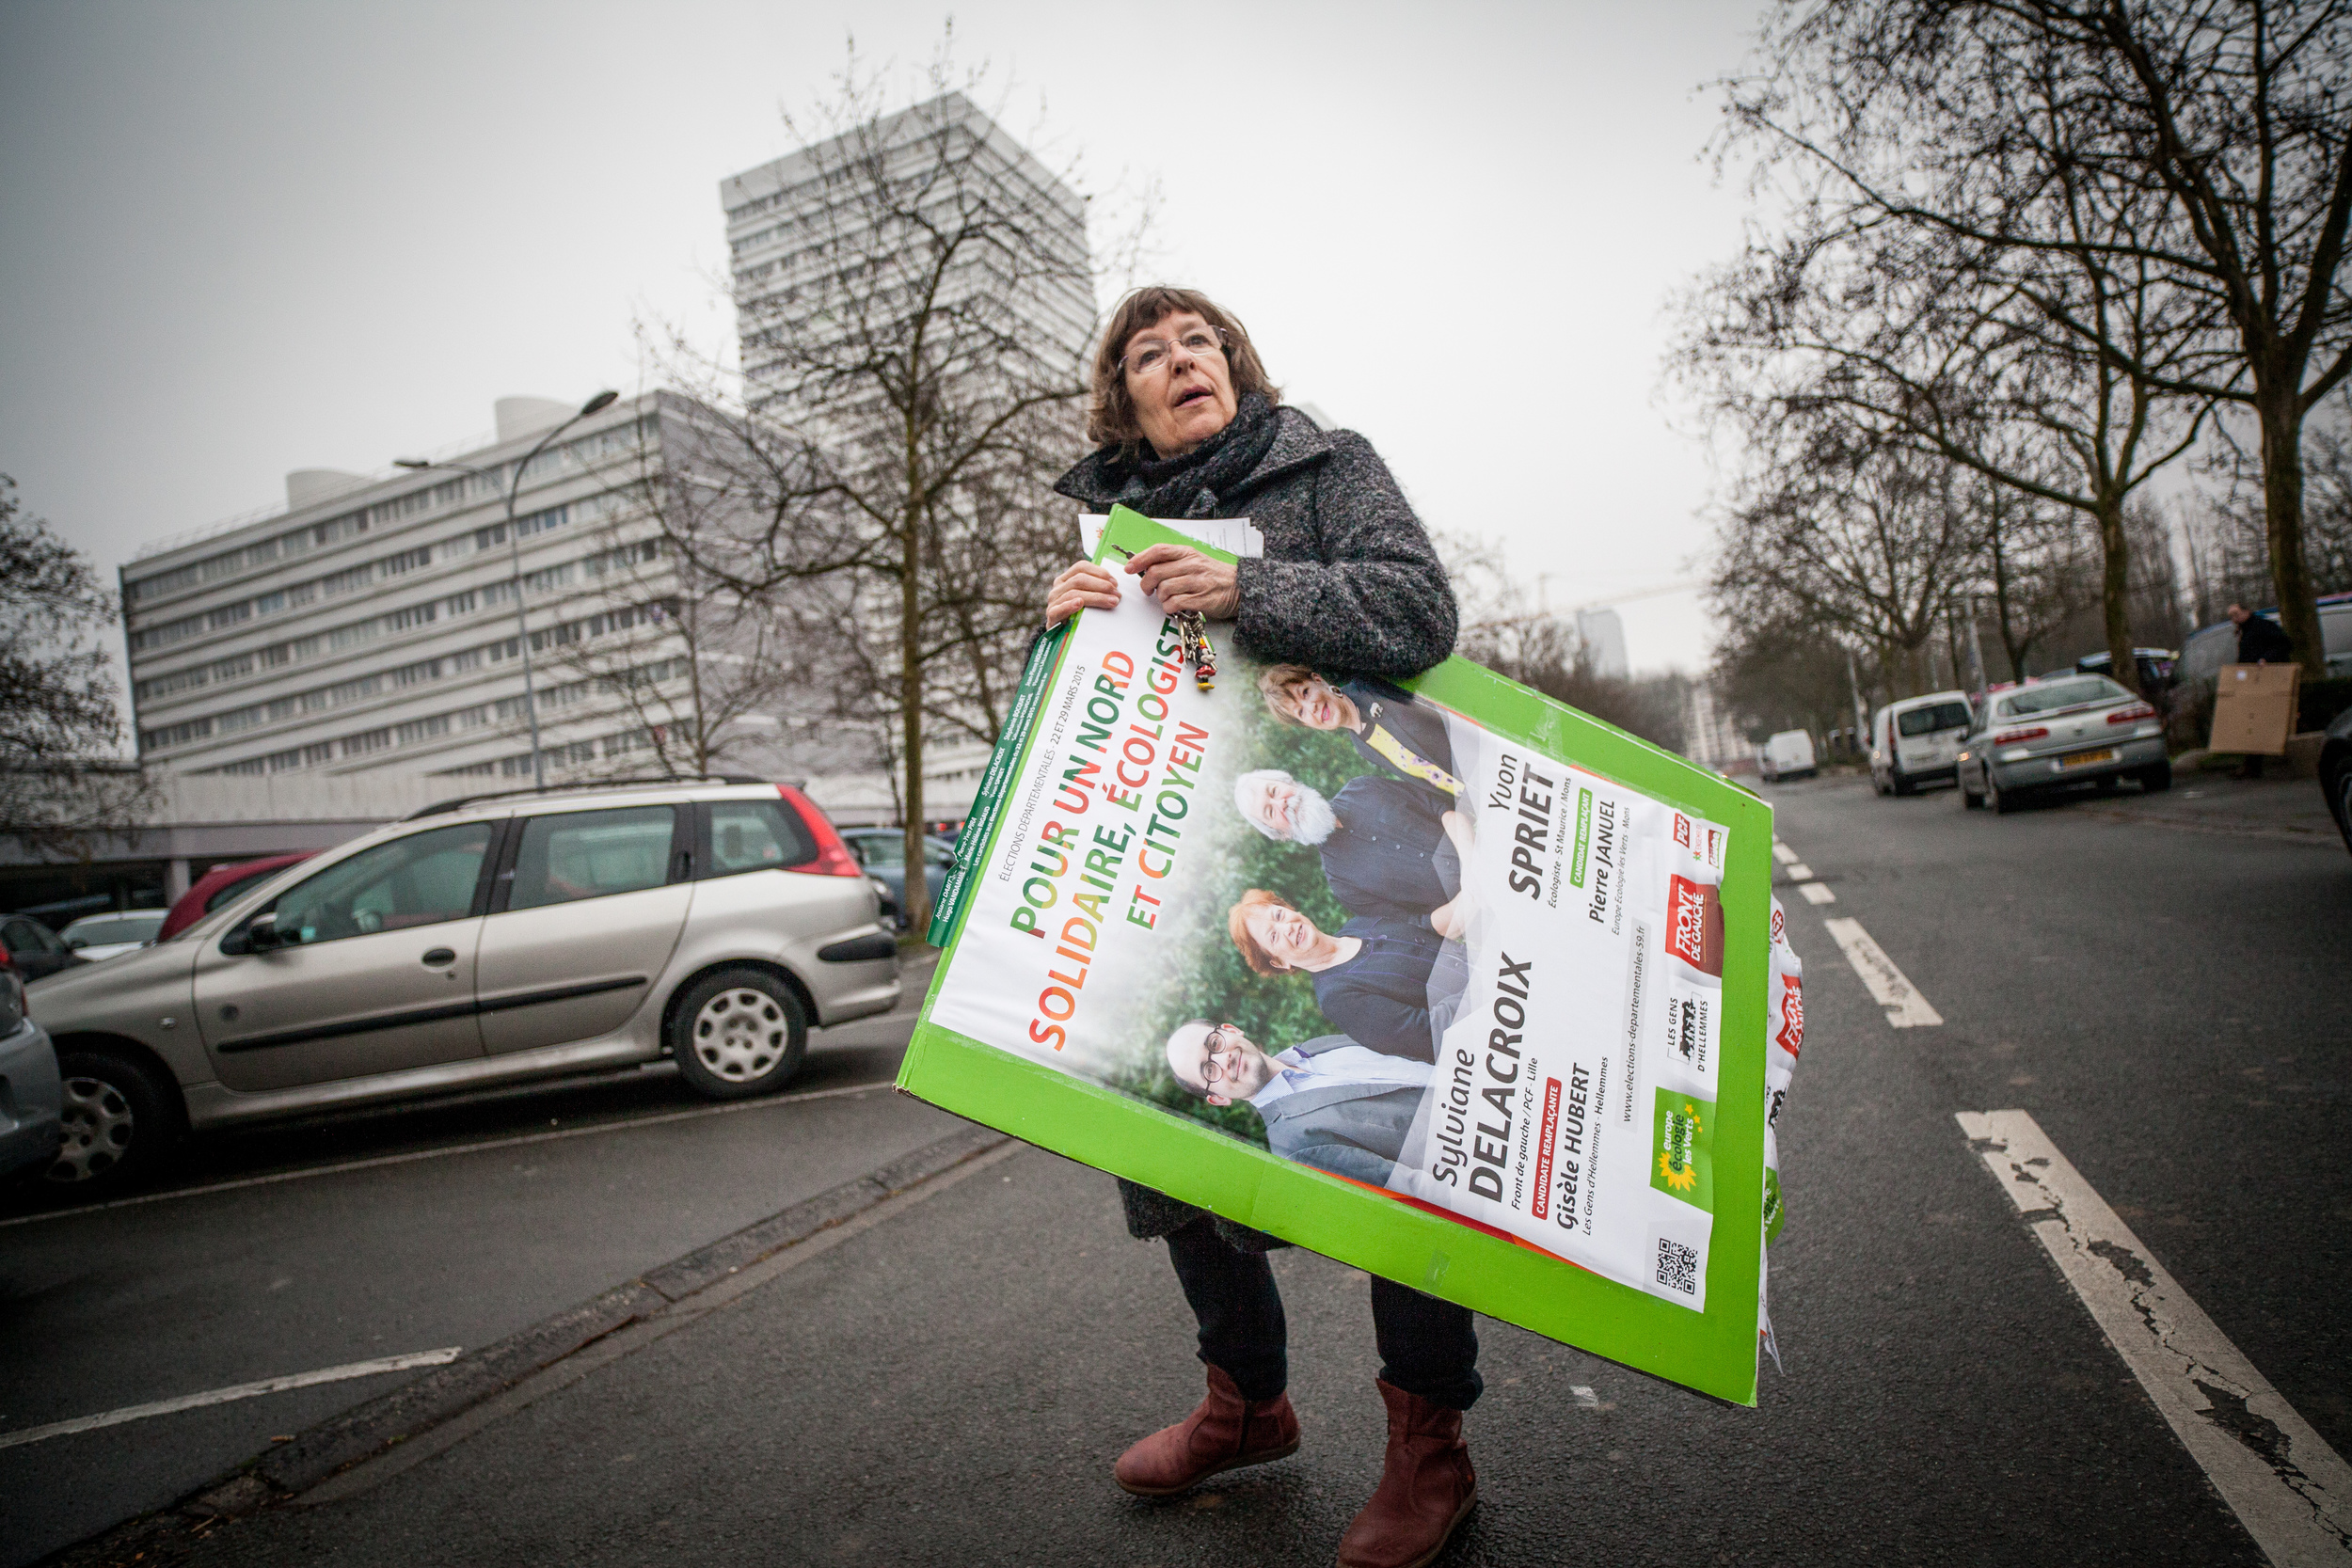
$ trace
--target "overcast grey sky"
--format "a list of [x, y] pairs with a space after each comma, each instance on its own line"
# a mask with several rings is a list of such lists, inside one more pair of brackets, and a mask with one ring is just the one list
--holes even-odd
[[[927, 60], [947, 11], [937, 4], [319, 4], [4, 0], [0, 23], [0, 469], [18, 478], [24, 500], [109, 571], [147, 543], [278, 500], [290, 467], [380, 468], [390, 457], [486, 433], [493, 398], [645, 386], [632, 324], [672, 320], [715, 350], [732, 341], [717, 181], [790, 150], [777, 112], [822, 94], [851, 30], [868, 59]], [[1738, 244], [1744, 200], [1700, 156], [1720, 117], [1703, 83], [1740, 65], [1762, 0], [1672, 0], [1661, 5], [1258, 4], [1169, 9], [1042, 3], [956, 6], [958, 54], [1018, 83], [1007, 126], [1025, 135], [1038, 112], [1096, 185], [1159, 183], [1161, 274], [1215, 294], [1246, 319], [1278, 381], [1375, 442], [1435, 526], [1503, 538], [1515, 565], [1559, 607], [1632, 593], [1691, 576], [1712, 475], [1661, 391], [1668, 293]], [[1691, 592], [1624, 607], [1635, 667], [1701, 666], [1709, 628]]]

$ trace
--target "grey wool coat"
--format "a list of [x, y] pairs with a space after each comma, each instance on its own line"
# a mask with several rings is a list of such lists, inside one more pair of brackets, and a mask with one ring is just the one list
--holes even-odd
[[[1346, 431], [1323, 432], [1296, 409], [1278, 407], [1276, 438], [1253, 470], [1197, 515], [1248, 518], [1264, 535], [1265, 554], [1239, 562], [1240, 608], [1233, 633], [1240, 647], [1259, 660], [1305, 664], [1338, 678], [1350, 674], [1409, 677], [1441, 661], [1452, 653], [1457, 630], [1457, 610], [1444, 566], [1389, 469], [1364, 436]], [[1116, 448], [1104, 448], [1076, 465], [1055, 488], [1096, 513], [1120, 500], [1123, 477]]]
[[[1457, 632], [1457, 608], [1444, 566], [1390, 470], [1364, 436], [1345, 430], [1324, 432], [1295, 408], [1277, 407], [1277, 436], [1255, 468], [1190, 515], [1248, 518], [1264, 537], [1264, 556], [1242, 561], [1237, 567], [1240, 601], [1233, 634], [1241, 649], [1262, 661], [1300, 663], [1338, 679], [1354, 673], [1403, 678], [1430, 668], [1451, 655]], [[1081, 462], [1057, 483], [1056, 491], [1100, 514], [1119, 500], [1127, 477], [1117, 447], [1105, 447]], [[1164, 1236], [1201, 1217], [1205, 1212], [1123, 1180], [1119, 1183], [1131, 1233], [1141, 1239]], [[1219, 1217], [1216, 1227], [1230, 1243], [1252, 1252], [1285, 1243]]]

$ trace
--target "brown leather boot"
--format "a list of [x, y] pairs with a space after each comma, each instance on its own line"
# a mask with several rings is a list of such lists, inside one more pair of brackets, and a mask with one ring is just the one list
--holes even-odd
[[1475, 1502], [1476, 1481], [1461, 1433], [1462, 1413], [1434, 1403], [1376, 1379], [1389, 1413], [1389, 1435], [1380, 1484], [1343, 1537], [1339, 1552], [1341, 1568], [1422, 1568], [1436, 1558]]
[[1133, 1495], [1155, 1497], [1180, 1494], [1206, 1477], [1231, 1469], [1272, 1461], [1293, 1454], [1299, 1446], [1299, 1424], [1286, 1393], [1265, 1402], [1246, 1402], [1228, 1373], [1214, 1365], [1207, 1367], [1208, 1394], [1190, 1416], [1136, 1442], [1116, 1462], [1115, 1478], [1120, 1486]]

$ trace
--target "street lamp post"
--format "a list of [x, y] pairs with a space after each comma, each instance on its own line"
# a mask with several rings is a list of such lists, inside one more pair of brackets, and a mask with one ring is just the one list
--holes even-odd
[[[515, 469], [506, 499], [507, 541], [510, 547], [510, 588], [515, 599], [518, 646], [523, 663], [525, 706], [528, 721], [534, 789], [545, 789], [544, 762], [536, 712], [534, 677], [520, 565], [516, 507], [520, 483], [529, 465], [571, 425], [611, 405], [619, 397], [616, 391], [602, 390], [588, 400], [575, 415], [547, 432]], [[446, 469], [477, 475], [487, 471], [470, 465], [435, 462], [414, 458], [394, 459], [394, 466], [413, 470]]]

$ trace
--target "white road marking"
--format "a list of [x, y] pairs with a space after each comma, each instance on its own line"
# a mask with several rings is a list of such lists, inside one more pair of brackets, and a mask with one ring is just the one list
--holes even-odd
[[1792, 881], [1802, 882], [1813, 879], [1814, 876], [1808, 865], [1792, 860], [1786, 863], [1786, 873]]
[[1835, 893], [1820, 881], [1805, 881], [1798, 884], [1797, 889], [1809, 904], [1816, 906], [1836, 902]]
[[1772, 852], [1776, 860], [1784, 864], [1794, 863], [1798, 858], [1794, 850], [1783, 842], [1775, 840], [1772, 846]]
[[449, 1363], [462, 1354], [460, 1346], [357, 1362], [132, 1406], [0, 1435], [0, 1449], [160, 1416], [320, 1385]]
[[1957, 1114], [1956, 1119], [2097, 1323], [2189, 1452], [2276, 1568], [2352, 1563], [2352, 1469], [2292, 1408], [2189, 1297], [2024, 1110]]
[[1824, 926], [1875, 1000], [1883, 1006], [1889, 1023], [1897, 1028], [1943, 1024], [1943, 1020], [1863, 927], [1859, 920], [1829, 916]]
[[690, 1119], [887, 1089], [890, 1082], [882, 1082], [740, 1101], [656, 1116], [616, 1120], [553, 1132], [537, 1132], [281, 1172], [118, 1199], [108, 1202], [0, 1219], [0, 1228], [89, 1214], [118, 1209], [331, 1175], [660, 1125]]

